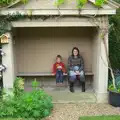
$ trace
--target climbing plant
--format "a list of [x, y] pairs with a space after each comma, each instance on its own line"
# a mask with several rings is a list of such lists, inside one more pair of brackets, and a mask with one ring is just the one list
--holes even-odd
[[44, 15], [40, 16], [42, 15], [38, 15], [36, 16], [32, 15], [31, 11], [28, 11], [28, 15], [24, 15], [18, 12], [17, 13], [9, 14], [5, 16], [1, 16], [0, 19], [0, 38], [1, 36], [1, 35], [11, 30], [10, 27], [11, 29], [11, 22], [15, 21], [19, 21], [24, 19], [25, 21], [25, 19], [34, 20], [41, 19], [43, 21], [47, 19], [52, 19], [59, 18], [59, 15]]
[[9, 5], [15, 2], [16, 1], [24, 3], [24, 4], [28, 2], [28, 0], [0, 0], [0, 7], [4, 7]]
[[79, 8], [79, 9], [83, 7], [88, 1], [89, 0], [77, 0], [77, 8]]
[[[78, 9], [82, 9], [80, 8], [84, 7], [84, 5], [89, 1], [87, 0], [76, 0], [77, 5], [76, 5]], [[107, 0], [95, 0], [95, 3], [94, 3], [96, 7], [100, 8], [100, 6], [101, 8], [103, 4], [107, 3]], [[56, 0], [55, 3], [55, 5], [59, 6], [65, 3], [65, 0]]]
[[107, 3], [107, 0], [96, 0], [95, 3], [96, 6], [99, 7], [100, 7], [106, 3]]
[[[16, 1], [20, 2], [21, 1], [23, 3], [27, 3], [29, 0], [0, 0], [0, 7], [10, 5], [10, 4], [15, 2]], [[76, 4], [77, 8], [81, 9], [79, 8], [81, 8], [89, 1], [87, 0], [76, 0], [77, 6]], [[96, 0], [94, 4], [98, 7], [100, 7], [105, 3], [108, 1], [106, 0]], [[66, 0], [55, 0], [55, 5], [58, 7], [66, 2], [64, 1]]]
[[0, 0], [0, 6], [4, 6], [8, 5], [16, 0]]
[[[30, 14], [26, 15], [28, 16], [22, 15], [19, 13], [15, 14], [17, 13], [11, 15], [9, 14], [6, 16], [1, 16], [0, 19], [0, 36], [9, 30], [8, 28], [9, 28], [11, 21], [14, 21], [26, 18], [26, 17], [31, 19], [36, 18], [34, 19], [39, 18], [40, 18], [44, 20], [45, 19], [50, 17], [52, 16], [32, 16], [32, 10], [29, 11]], [[84, 8], [84, 5], [89, 1], [87, 0], [76, 0], [78, 10], [79, 8], [80, 10], [83, 6]], [[18, 1], [16, 0], [0, 0], [0, 6], [2, 5], [6, 5], [10, 4], [15, 1]], [[96, 2], [94, 3], [97, 7], [101, 7], [103, 4], [107, 2], [107, 0], [96, 0]], [[65, 3], [65, 0], [55, 0], [55, 4], [59, 9], [59, 6]], [[22, 2], [25, 3], [26, 3], [30, 0], [17, 0]]]
[[55, 3], [55, 4], [57, 7], [61, 5], [62, 4], [64, 4], [65, 0], [56, 0]]
[[9, 31], [10, 29], [9, 30], [11, 23], [11, 21], [19, 20], [25, 18], [24, 15], [22, 15], [19, 13], [15, 14], [12, 15], [8, 14], [9, 15], [0, 17], [0, 36], [5, 33]]

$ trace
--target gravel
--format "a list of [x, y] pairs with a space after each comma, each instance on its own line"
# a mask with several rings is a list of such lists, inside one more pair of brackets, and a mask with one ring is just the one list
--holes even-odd
[[44, 120], [78, 120], [80, 116], [91, 116], [106, 115], [120, 115], [120, 107], [114, 107], [108, 104], [102, 104], [98, 103], [100, 104], [94, 103], [95, 104], [86, 103], [82, 103], [80, 104], [54, 104], [54, 108], [52, 112], [51, 116], [48, 117]]

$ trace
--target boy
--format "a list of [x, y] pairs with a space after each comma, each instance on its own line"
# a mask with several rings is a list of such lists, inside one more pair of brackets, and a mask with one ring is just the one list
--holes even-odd
[[64, 62], [63, 64], [61, 55], [57, 55], [56, 59], [56, 63], [54, 64], [53, 65], [53, 75], [56, 75], [56, 85], [58, 86], [59, 85], [63, 85], [63, 76], [66, 72]]

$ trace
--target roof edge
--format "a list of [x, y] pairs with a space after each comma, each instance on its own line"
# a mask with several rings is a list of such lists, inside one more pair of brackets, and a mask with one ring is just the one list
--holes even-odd
[[108, 0], [107, 3], [111, 5], [117, 9], [120, 8], [120, 4], [112, 0]]
[[[112, 0], [107, 0], [107, 4], [116, 9], [120, 8], [120, 4]], [[95, 0], [87, 0], [90, 2], [94, 5], [95, 4]]]

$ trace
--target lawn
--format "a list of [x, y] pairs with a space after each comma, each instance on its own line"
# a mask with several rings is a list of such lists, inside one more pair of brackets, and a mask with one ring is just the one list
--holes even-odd
[[0, 118], [0, 120], [35, 120], [37, 119], [31, 118]]
[[120, 116], [116, 115], [114, 116], [94, 116], [80, 117], [80, 119], [78, 120], [120, 120]]

